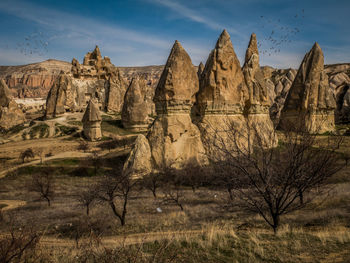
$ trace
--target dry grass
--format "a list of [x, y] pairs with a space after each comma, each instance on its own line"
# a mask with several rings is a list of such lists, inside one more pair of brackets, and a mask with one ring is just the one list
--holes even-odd
[[[134, 192], [129, 204], [126, 225], [121, 227], [107, 205], [94, 203], [88, 218], [84, 215], [85, 210], [77, 205], [76, 193], [96, 182], [98, 178], [91, 173], [86, 176], [78, 176], [71, 172], [82, 164], [80, 159], [52, 161], [48, 164], [55, 169], [55, 195], [51, 208], [33, 192], [28, 192], [27, 185], [33, 172], [40, 172], [41, 166], [27, 167], [10, 176], [0, 179], [0, 200], [25, 200], [25, 205], [12, 210], [3, 211], [4, 220], [0, 222], [0, 234], [8, 231], [7, 219], [14, 214], [19, 224], [26, 225], [35, 223], [37, 229], [45, 233], [41, 245], [42, 249], [38, 252], [43, 259], [42, 262], [113, 262], [177, 262], [350, 262], [350, 169], [345, 169], [330, 180], [329, 185], [331, 191], [317, 199], [302, 210], [287, 215], [282, 218], [282, 225], [277, 235], [273, 234], [260, 217], [253, 213], [228, 206], [228, 194], [224, 191], [201, 188], [194, 192], [189, 188], [185, 190], [184, 212], [174, 205], [162, 205], [160, 200], [163, 193], [158, 192], [158, 199], [155, 199], [150, 191], [138, 190]], [[89, 242], [92, 236], [80, 227], [93, 224], [95, 237], [101, 238], [101, 243]], [[112, 153], [105, 158], [104, 170], [112, 170], [116, 155]], [[79, 247], [74, 244], [78, 232], [82, 235]], [[129, 255], [138, 255], [132, 261]], [[150, 261], [153, 255], [157, 255], [155, 261]], [[162, 212], [157, 212], [157, 207], [161, 207]]]

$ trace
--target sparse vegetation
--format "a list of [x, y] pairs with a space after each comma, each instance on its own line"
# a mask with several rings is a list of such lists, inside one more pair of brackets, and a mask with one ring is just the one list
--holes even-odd
[[23, 164], [27, 158], [28, 160], [29, 158], [33, 159], [35, 155], [32, 149], [30, 148], [27, 149], [20, 154], [20, 158], [22, 161]]
[[41, 199], [43, 199], [47, 201], [49, 207], [51, 204], [51, 202], [54, 196], [54, 180], [53, 175], [54, 171], [47, 167], [44, 169], [42, 169], [40, 173], [34, 173], [32, 176], [31, 182], [29, 182], [29, 190], [37, 193]]

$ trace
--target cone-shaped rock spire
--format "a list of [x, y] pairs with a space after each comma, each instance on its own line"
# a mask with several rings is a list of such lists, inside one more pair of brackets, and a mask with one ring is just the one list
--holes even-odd
[[268, 112], [269, 104], [267, 86], [264, 76], [259, 64], [259, 53], [258, 51], [256, 35], [253, 33], [251, 36], [250, 41], [247, 48], [245, 58], [245, 62], [243, 68], [243, 72], [248, 91], [249, 96], [245, 106], [247, 111], [255, 113]]
[[154, 101], [156, 105], [156, 111], [160, 114], [175, 110], [176, 111], [180, 110], [189, 111], [195, 99], [194, 95], [198, 90], [198, 78], [195, 69], [189, 56], [178, 41], [175, 41], [159, 81], [155, 92]]
[[90, 100], [88, 104], [82, 119], [83, 125], [84, 134], [88, 140], [95, 141], [101, 139], [102, 136], [101, 131], [101, 123], [102, 119], [99, 110], [98, 105], [93, 102], [93, 100]]
[[146, 102], [146, 81], [142, 78], [136, 77], [132, 79], [132, 80], [125, 94], [122, 112], [122, 123], [125, 128], [130, 129], [134, 131], [147, 130], [149, 117], [148, 117], [150, 105]]
[[190, 109], [194, 102], [195, 94], [198, 90], [198, 79], [196, 70], [189, 56], [178, 41], [176, 41], [171, 51], [158, 84], [155, 94], [154, 101], [156, 105], [157, 116], [151, 127], [147, 138], [150, 148], [150, 156], [138, 153], [138, 148], [147, 149], [144, 141], [142, 147], [135, 147], [126, 163], [130, 170], [137, 172], [136, 164], [140, 163], [136, 158], [144, 158], [152, 160], [152, 169], [159, 170], [165, 169], [169, 167], [182, 168], [188, 165], [201, 165], [207, 162], [204, 152], [204, 148], [202, 144], [198, 127], [192, 123], [190, 115]]
[[305, 56], [300, 66], [296, 76], [287, 96], [281, 115], [279, 127], [283, 129], [296, 123], [302, 119], [304, 128], [305, 129], [311, 132], [322, 132], [329, 131], [334, 129], [334, 115], [335, 103], [334, 92], [330, 87], [328, 78], [324, 70], [324, 55], [317, 41]]
[[230, 113], [228, 112], [237, 113], [243, 111], [244, 93], [245, 90], [244, 79], [239, 60], [236, 55], [228, 32], [224, 30], [217, 41], [215, 48], [210, 54], [205, 66], [204, 70], [201, 76], [200, 89], [197, 96], [197, 104], [202, 115], [209, 113], [209, 114], [223, 112]]

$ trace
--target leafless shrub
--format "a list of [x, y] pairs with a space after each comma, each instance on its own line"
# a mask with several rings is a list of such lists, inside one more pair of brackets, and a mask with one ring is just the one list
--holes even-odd
[[[215, 176], [222, 175], [223, 181], [231, 185], [228, 189], [232, 194], [232, 198], [239, 202], [241, 207], [259, 213], [272, 228], [276, 232], [280, 224], [280, 217], [285, 214], [299, 209], [303, 207], [317, 196], [321, 194], [321, 190], [328, 178], [344, 167], [340, 160], [340, 156], [336, 151], [340, 146], [341, 138], [335, 136], [323, 137], [321, 142], [315, 134], [310, 134], [302, 129], [297, 129], [297, 123], [291, 129], [283, 132], [283, 140], [278, 147], [267, 147], [265, 134], [270, 135], [263, 127], [257, 127], [247, 122], [244, 130], [232, 123], [225, 132], [225, 138], [222, 137], [222, 131], [215, 133], [215, 140], [205, 145], [210, 148], [208, 156], [213, 164]], [[270, 134], [272, 139], [274, 134]]]
[[107, 203], [111, 208], [114, 215], [120, 220], [120, 225], [124, 226], [126, 222], [126, 218], [128, 202], [131, 194], [138, 182], [132, 179], [130, 173], [123, 173], [123, 164], [120, 160], [118, 167], [114, 169], [112, 173], [103, 176], [100, 180], [97, 189], [97, 198], [101, 201]]
[[144, 176], [141, 180], [141, 186], [146, 189], [152, 192], [154, 198], [157, 198], [157, 190], [161, 187], [163, 179], [162, 174], [163, 173], [159, 173], [153, 172], [149, 174]]
[[161, 188], [163, 195], [161, 199], [161, 203], [166, 205], [173, 204], [177, 205], [181, 210], [182, 211], [184, 210], [183, 203], [185, 194], [184, 191], [184, 175], [181, 170], [172, 169], [170, 168], [166, 168], [168, 169], [164, 169], [162, 177], [163, 178], [163, 182]]
[[46, 168], [39, 172], [35, 173], [32, 175], [32, 179], [28, 186], [29, 190], [37, 193], [41, 199], [43, 199], [47, 201], [49, 207], [51, 204], [51, 202], [54, 196], [54, 171], [47, 167]]
[[24, 163], [26, 159], [30, 158], [33, 159], [35, 155], [32, 149], [30, 148], [27, 149], [20, 154], [20, 158], [22, 161], [22, 163]]
[[76, 198], [79, 203], [80, 206], [85, 208], [86, 214], [88, 217], [89, 215], [90, 209], [92, 205], [96, 200], [97, 196], [96, 186], [94, 184], [86, 189], [82, 190], [77, 194]]
[[31, 258], [31, 262], [34, 262], [36, 258], [35, 254], [35, 250], [40, 240], [41, 235], [28, 226], [15, 227], [14, 225], [11, 225], [9, 232], [4, 234], [0, 235], [0, 262], [6, 263], [15, 262], [28, 262]]

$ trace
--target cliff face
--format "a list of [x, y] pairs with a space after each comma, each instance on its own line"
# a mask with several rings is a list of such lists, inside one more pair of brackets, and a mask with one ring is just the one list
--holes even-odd
[[69, 72], [71, 68], [71, 64], [67, 62], [50, 59], [39, 63], [37, 63], [19, 66], [0, 66], [0, 78], [4, 79], [7, 85], [10, 89], [13, 96], [19, 98], [43, 98], [47, 96], [48, 92], [56, 79], [59, 75], [61, 71]]

